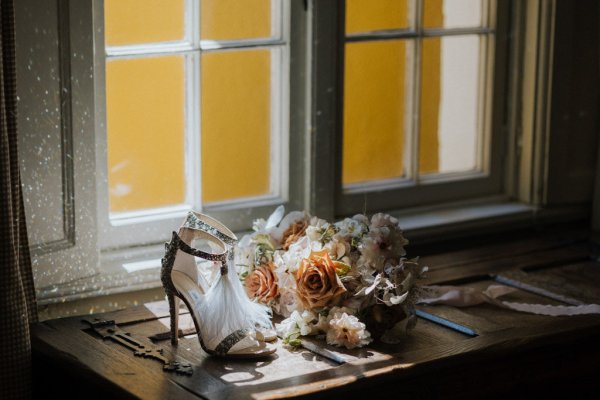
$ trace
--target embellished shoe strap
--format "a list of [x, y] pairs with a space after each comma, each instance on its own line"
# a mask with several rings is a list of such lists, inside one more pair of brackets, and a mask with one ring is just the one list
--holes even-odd
[[225, 337], [217, 346], [215, 349], [215, 353], [222, 355], [226, 355], [233, 346], [245, 338], [251, 335], [251, 330], [245, 328], [243, 329], [239, 329]]
[[[200, 230], [211, 234], [218, 238], [230, 246], [234, 246], [237, 242], [237, 238], [232, 234], [226, 233], [214, 226], [198, 217], [195, 212], [189, 212], [187, 216], [186, 220], [183, 226], [194, 229]], [[208, 218], [217, 222], [219, 222], [210, 217], [199, 214], [203, 217]], [[220, 222], [219, 225], [223, 225]]]
[[207, 260], [214, 261], [218, 261], [225, 265], [227, 264], [228, 254], [229, 253], [226, 249], [223, 253], [208, 253], [198, 249], [193, 248], [189, 245], [182, 239], [181, 239], [177, 233], [173, 231], [172, 236], [171, 242], [166, 245], [169, 249], [172, 246], [188, 254]]

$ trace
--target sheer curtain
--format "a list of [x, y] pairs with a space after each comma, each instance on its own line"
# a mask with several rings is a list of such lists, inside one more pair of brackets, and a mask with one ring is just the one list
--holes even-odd
[[0, 230], [0, 399], [26, 398], [31, 396], [31, 348], [29, 324], [37, 320], [37, 313], [31, 265], [29, 254], [17, 155], [17, 134], [14, 17], [13, 0], [0, 0], [1, 27], [0, 76]]

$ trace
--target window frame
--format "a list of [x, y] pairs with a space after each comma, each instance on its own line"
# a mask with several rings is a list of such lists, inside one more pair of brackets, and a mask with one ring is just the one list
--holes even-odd
[[[292, 31], [302, 29], [302, 23], [295, 23], [291, 16], [292, 8], [290, 0], [283, 1], [271, 0], [274, 15], [280, 12], [282, 24], [277, 24], [272, 17], [273, 36], [269, 38], [253, 40], [204, 41], [200, 39], [197, 21], [189, 23], [183, 42], [167, 50], [173, 54], [181, 54], [190, 59], [186, 61], [186, 68], [195, 68], [192, 84], [199, 86], [200, 57], [203, 52], [235, 50], [242, 48], [266, 48], [273, 52], [272, 57], [278, 53], [280, 58], [279, 76], [272, 78], [271, 105], [272, 109], [271, 136], [271, 189], [276, 191], [266, 196], [201, 205], [200, 137], [196, 132], [200, 131], [199, 115], [191, 124], [186, 123], [186, 138], [192, 138], [186, 145], [186, 169], [193, 172], [185, 175], [187, 180], [193, 182], [194, 189], [187, 190], [186, 203], [147, 211], [124, 213], [113, 219], [109, 210], [108, 187], [101, 183], [107, 181], [106, 127], [103, 123], [106, 119], [106, 107], [96, 107], [96, 120], [98, 139], [96, 150], [98, 184], [97, 189], [98, 207], [97, 218], [99, 229], [99, 247], [101, 251], [158, 243], [169, 239], [171, 231], [177, 229], [187, 212], [192, 209], [213, 215], [234, 230], [248, 229], [254, 219], [268, 215], [276, 205], [283, 204], [288, 208], [303, 208], [297, 193], [301, 192], [303, 180], [301, 169], [291, 167], [296, 159], [302, 157], [303, 147], [293, 145], [290, 132], [297, 131], [302, 127], [290, 127], [290, 114], [298, 105], [294, 97], [302, 99], [302, 94], [291, 96], [290, 86], [293, 82], [290, 72], [292, 55], [299, 60], [304, 59], [297, 34], [293, 44], [291, 40]], [[118, 57], [132, 52], [142, 54], [148, 46], [124, 46], [123, 51], [105, 50], [104, 41], [104, 6], [102, 0], [94, 0], [95, 68], [95, 89], [97, 105], [106, 105], [105, 86], [105, 64], [108, 57]], [[186, 88], [186, 107], [192, 106], [196, 109], [200, 108], [199, 89]], [[186, 0], [186, 6], [194, 12], [199, 12], [199, 0]], [[279, 47], [262, 47], [271, 45]], [[133, 229], [137, 234], [131, 235]]]
[[[486, 73], [485, 84], [488, 97], [483, 112], [486, 123], [482, 137], [489, 145], [483, 145], [483, 172], [450, 173], [428, 176], [417, 186], [415, 181], [405, 180], [396, 180], [392, 182], [377, 182], [367, 186], [369, 190], [344, 188], [342, 182], [343, 109], [344, 71], [344, 48], [347, 38], [345, 31], [345, 1], [339, 8], [329, 4], [315, 4], [315, 14], [327, 16], [329, 29], [321, 31], [319, 42], [326, 42], [323, 46], [328, 47], [330, 52], [337, 55], [335, 69], [318, 85], [335, 88], [335, 94], [315, 94], [314, 102], [322, 104], [333, 101], [336, 105], [330, 112], [336, 116], [331, 119], [329, 128], [334, 138], [333, 143], [324, 141], [317, 149], [326, 148], [323, 154], [335, 154], [334, 163], [322, 161], [316, 170], [333, 169], [334, 192], [328, 194], [332, 209], [326, 214], [337, 218], [361, 212], [395, 211], [399, 209], [427, 205], [436, 205], [451, 202], [494, 196], [507, 199], [508, 195], [505, 185], [505, 168], [504, 161], [506, 149], [506, 95], [504, 88], [506, 83], [507, 43], [510, 18], [508, 2], [493, 2], [487, 16], [491, 21], [495, 20], [494, 35], [490, 35], [485, 56], [491, 70]], [[389, 38], [415, 37], [423, 34], [417, 21], [414, 31], [406, 31], [399, 34], [377, 33], [366, 35], [353, 35], [356, 42], [366, 37]], [[454, 35], [478, 31], [483, 33], [491, 30], [482, 29], [450, 29], [445, 31]], [[413, 150], [418, 160], [418, 154], [415, 142], [417, 126], [412, 128]], [[417, 7], [417, 20], [420, 20], [420, 7]], [[434, 37], [439, 36], [441, 31], [432, 33]], [[322, 63], [329, 62], [324, 54]], [[314, 157], [319, 162], [325, 157]], [[412, 96], [418, 104], [418, 96]], [[422, 3], [418, 0], [413, 7]], [[417, 159], [411, 168], [418, 164]]]

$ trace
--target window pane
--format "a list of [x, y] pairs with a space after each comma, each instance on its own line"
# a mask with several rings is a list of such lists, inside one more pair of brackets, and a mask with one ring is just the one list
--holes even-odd
[[203, 203], [269, 194], [270, 190], [270, 132], [271, 116], [270, 112], [271, 92], [271, 50], [258, 50], [203, 53], [202, 58], [201, 98], [202, 186]]
[[114, 46], [138, 44], [156, 42], [164, 42], [182, 40], [184, 36], [184, 26], [185, 0], [171, 0], [167, 1], [157, 0], [105, 0], [105, 41], [107, 46]]
[[207, 40], [224, 40], [247, 39], [266, 38], [271, 37], [271, 0], [247, 0], [243, 1], [235, 0], [201, 0], [201, 38]]
[[106, 67], [107, 126], [108, 158], [108, 176], [110, 207], [111, 212], [138, 210], [183, 203], [185, 198], [184, 167], [184, 65], [184, 56], [124, 59], [108, 61]]
[[423, 39], [422, 43], [420, 137], [420, 174], [474, 170], [477, 165], [478, 126], [480, 38], [476, 35]]
[[346, 33], [350, 34], [352, 33], [367, 32], [371, 31], [408, 28], [409, 24], [408, 11], [408, 0], [346, 0]]
[[406, 42], [399, 40], [350, 43], [346, 45], [344, 95], [343, 176], [343, 183], [347, 184], [398, 177], [403, 175], [404, 128]]
[[425, 28], [448, 28], [477, 27], [482, 26], [483, 8], [483, 0], [424, 0], [423, 13], [423, 24]]

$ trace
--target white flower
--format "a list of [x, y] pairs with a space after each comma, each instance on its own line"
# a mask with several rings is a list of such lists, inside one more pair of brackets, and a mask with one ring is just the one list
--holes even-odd
[[370, 225], [369, 224], [369, 219], [363, 214], [357, 214], [353, 216], [352, 219], [366, 226]]
[[305, 233], [308, 238], [312, 241], [319, 241], [321, 237], [322, 233], [321, 228], [316, 227], [311, 225], [312, 226], [308, 226]]
[[343, 237], [360, 237], [366, 231], [368, 223], [368, 219], [366, 224], [358, 220], [354, 219], [347, 218], [334, 224], [339, 229], [338, 234]]
[[288, 273], [295, 273], [299, 266], [302, 259], [309, 257], [310, 254], [313, 249], [312, 243], [310, 241], [307, 237], [304, 237], [292, 244], [286, 252], [278, 251], [275, 256], [275, 260], [276, 264], [283, 266]]
[[360, 268], [365, 268], [372, 269], [380, 272], [383, 268], [384, 258], [379, 247], [376, 237], [372, 237], [373, 234], [370, 232], [362, 241], [359, 246], [359, 250], [361, 255], [357, 263]]
[[253, 226], [253, 230], [258, 233], [269, 234], [280, 222], [283, 216], [285, 211], [284, 207], [280, 204], [274, 211], [266, 221], [261, 218], [254, 221]]
[[284, 339], [294, 335], [300, 335], [300, 329], [296, 322], [295, 316], [300, 314], [296, 310], [291, 316], [281, 321], [281, 323], [275, 323], [275, 327], [277, 335]]
[[299, 341], [299, 337], [318, 333], [318, 328], [316, 328], [316, 324], [319, 320], [318, 315], [308, 310], [306, 310], [301, 313], [294, 311], [290, 316], [290, 317], [275, 325], [277, 335], [283, 338], [284, 342], [295, 346], [300, 345]]
[[284, 234], [288, 229], [293, 224], [300, 220], [304, 220], [308, 222], [310, 218], [309, 214], [305, 212], [296, 211], [292, 211], [283, 218], [280, 223], [269, 232], [275, 241], [281, 244]]
[[[314, 327], [315, 323], [317, 323], [318, 319], [318, 315], [310, 310], [305, 310], [300, 314], [300, 318], [296, 318], [296, 322], [299, 326], [301, 335], [306, 336], [311, 334], [316, 333]], [[297, 316], [300, 313], [295, 312]]]
[[252, 235], [245, 235], [240, 241], [235, 251], [235, 265], [239, 267], [240, 272], [250, 272], [254, 264], [254, 257], [256, 249], [256, 245], [252, 241]]
[[340, 313], [339, 312], [334, 314], [333, 318], [329, 322], [329, 330], [327, 331], [326, 340], [328, 344], [338, 346], [343, 346], [349, 349], [365, 346], [372, 341], [370, 334], [365, 328], [365, 324], [361, 323], [355, 315], [348, 315], [346, 312]]
[[328, 322], [332, 320], [335, 316], [336, 314], [340, 314], [345, 313], [349, 315], [355, 315], [355, 310], [349, 307], [345, 306], [335, 306], [330, 309], [328, 315]]
[[275, 312], [287, 318], [295, 311], [302, 312], [304, 309], [301, 302], [296, 295], [296, 282], [294, 274], [289, 272], [288, 266], [281, 257], [286, 254], [281, 252], [275, 252], [274, 262], [276, 266], [275, 272], [278, 279], [279, 292], [280, 294], [278, 299], [272, 304], [271, 304]]
[[303, 311], [303, 306], [301, 301], [297, 297], [295, 289], [291, 290], [290, 289], [282, 290], [280, 288], [280, 295], [273, 307], [277, 313], [285, 317], [289, 317], [294, 312], [299, 312]]
[[[349, 254], [351, 249], [350, 243], [347, 242], [343, 237], [339, 237], [335, 234], [331, 241], [327, 242], [322, 248], [327, 250], [330, 256], [334, 260], [340, 260]], [[312, 242], [315, 243], [321, 243], [317, 242]]]
[[306, 236], [312, 241], [316, 241], [321, 242], [328, 238], [326, 238], [326, 234], [330, 231], [331, 235], [335, 233], [333, 229], [329, 229], [333, 227], [330, 223], [325, 220], [315, 217], [311, 217], [309, 225], [306, 230]]
[[386, 261], [391, 260], [397, 263], [399, 258], [406, 254], [404, 247], [408, 242], [404, 237], [400, 228], [399, 228], [397, 219], [388, 215], [379, 213], [374, 215], [371, 220], [369, 231], [362, 239], [359, 248], [361, 256], [358, 262], [359, 265], [366, 265], [378, 271], [382, 271]]
[[398, 220], [394, 217], [393, 217], [388, 214], [381, 213], [377, 213], [372, 216], [371, 220], [370, 229], [372, 229], [386, 226], [390, 227], [397, 226], [398, 224]]
[[266, 226], [267, 222], [265, 219], [261, 218], [260, 218], [253, 221], [253, 225], [252, 227], [255, 232], [260, 233], [266, 233]]

